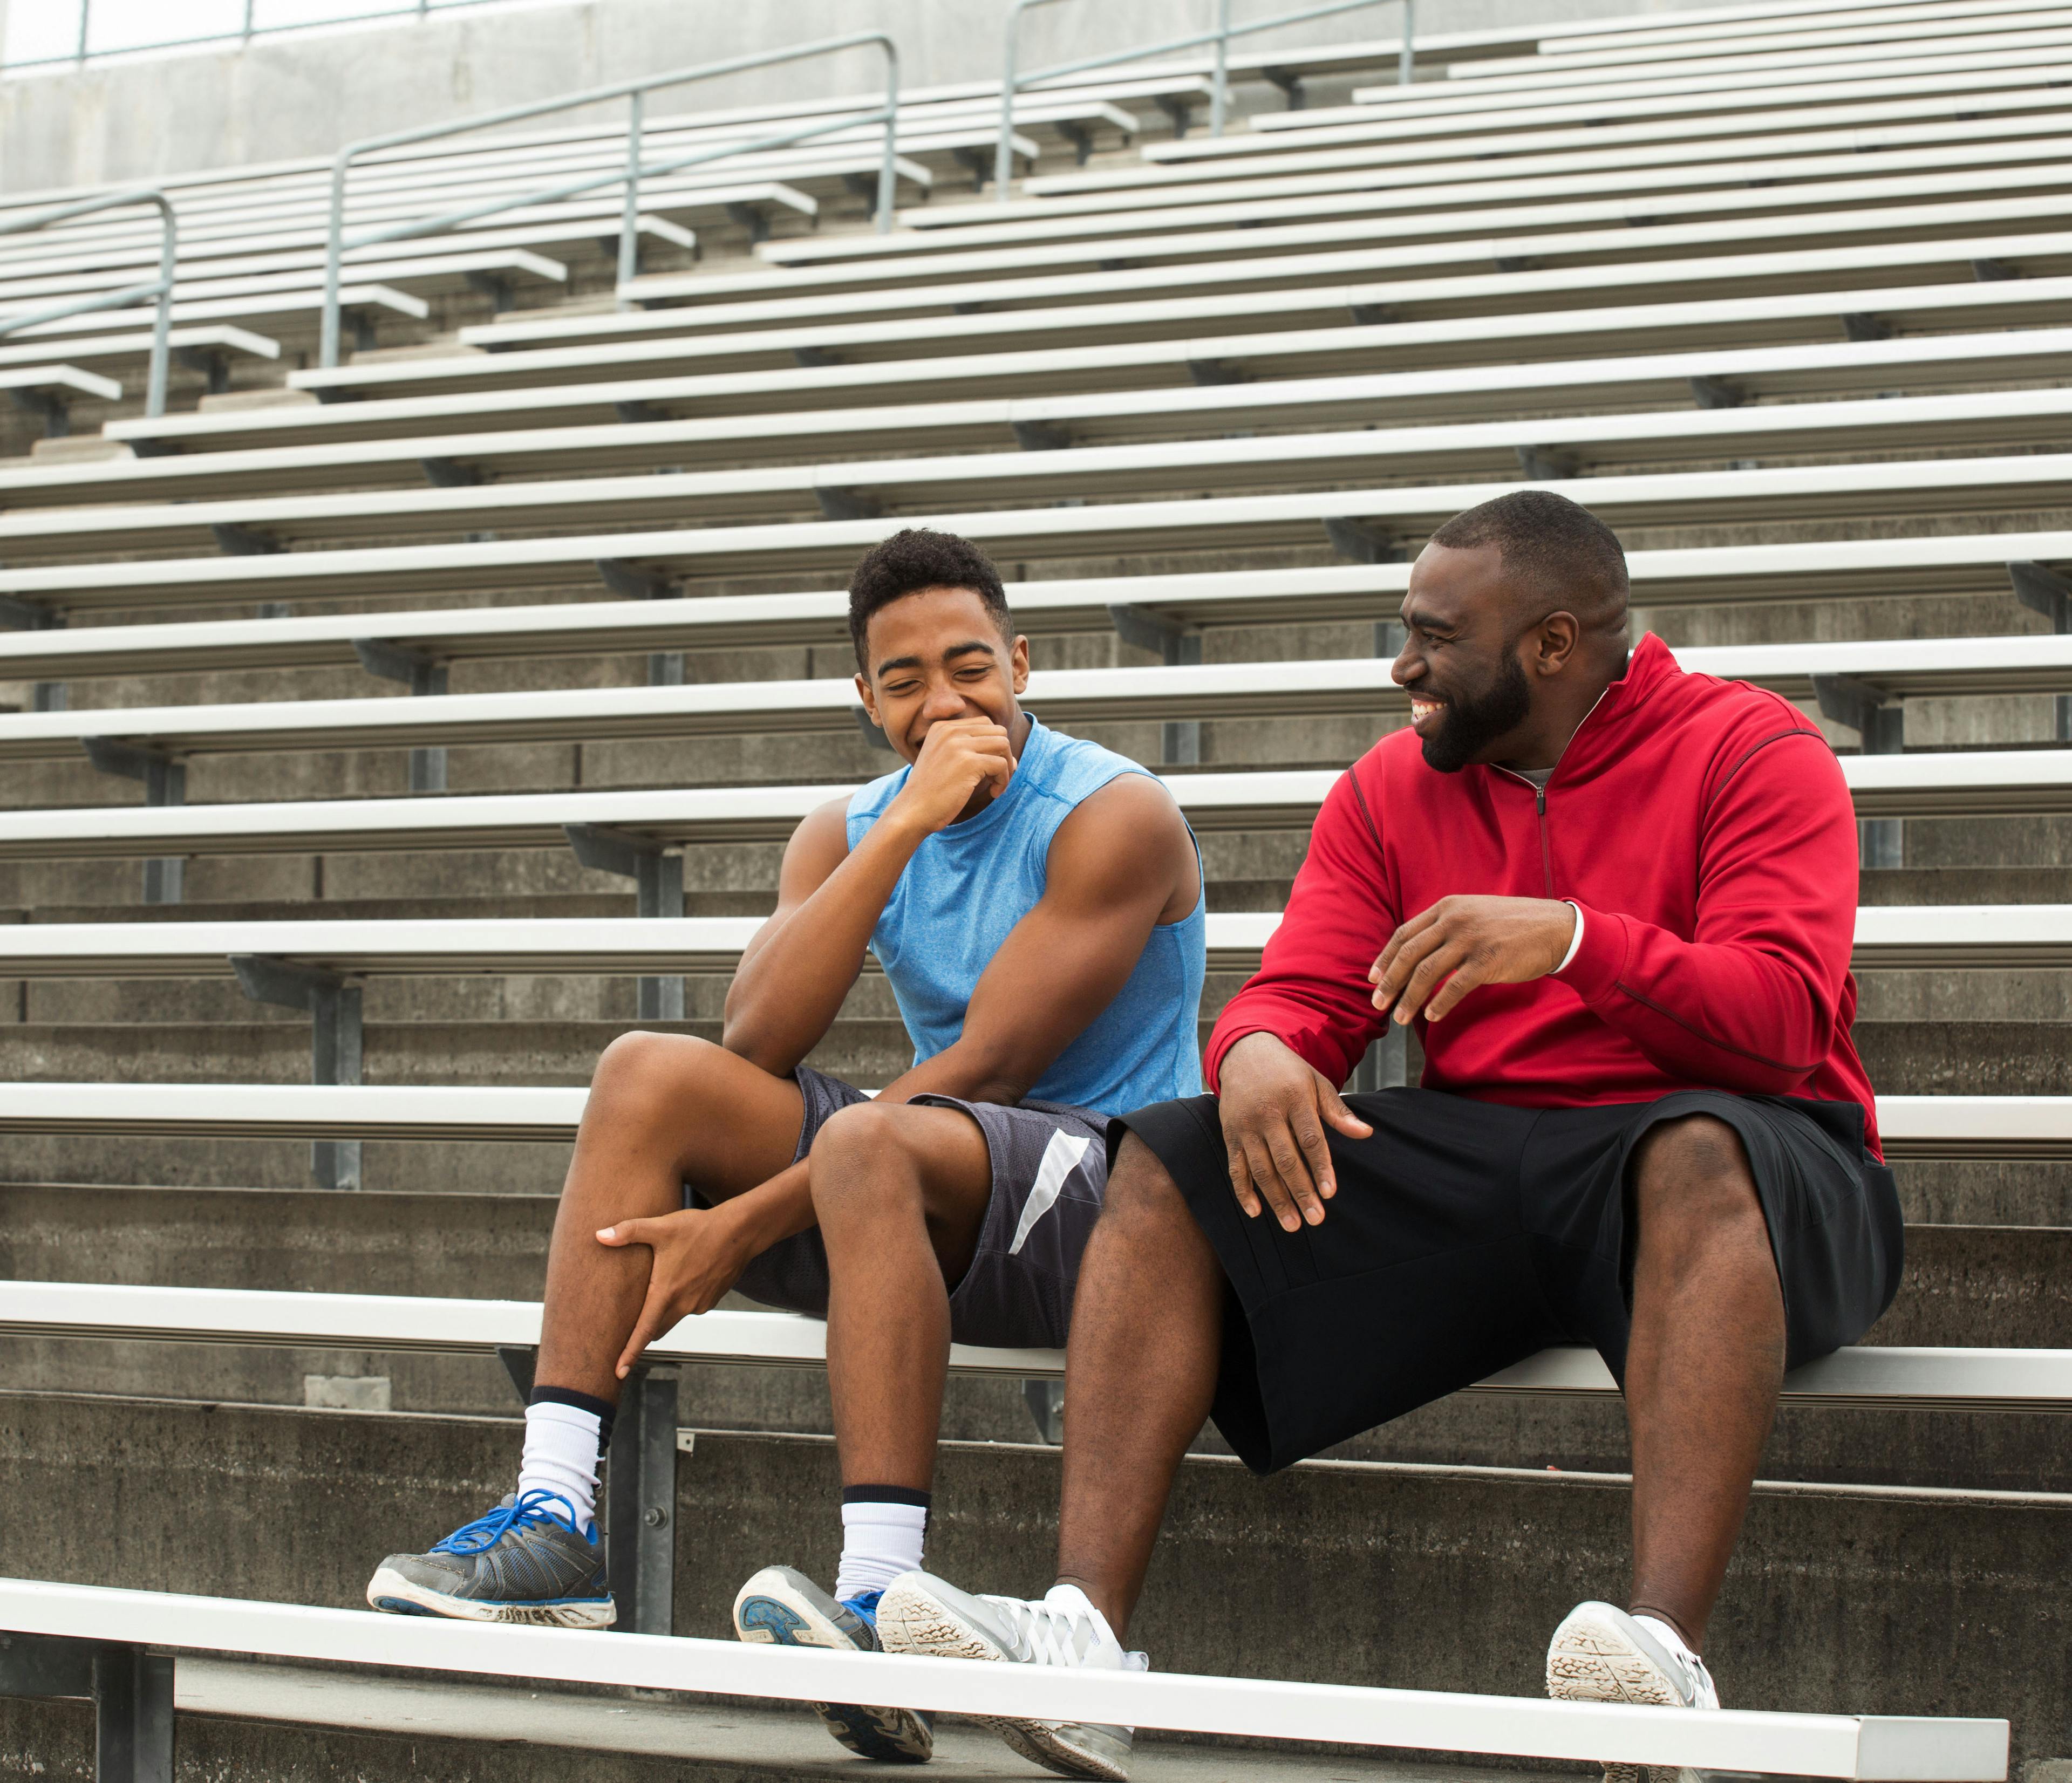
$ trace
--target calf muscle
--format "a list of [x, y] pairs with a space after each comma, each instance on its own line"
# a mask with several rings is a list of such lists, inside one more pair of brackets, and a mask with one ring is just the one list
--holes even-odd
[[804, 1117], [803, 1098], [795, 1081], [773, 1076], [717, 1046], [691, 1036], [635, 1032], [613, 1042], [599, 1059], [562, 1193], [550, 1247], [536, 1381], [616, 1403], [619, 1385], [615, 1368], [646, 1296], [652, 1252], [642, 1244], [614, 1249], [597, 1242], [596, 1231], [623, 1219], [660, 1215], [681, 1207], [686, 1183], [708, 1201], [728, 1200], [776, 1174], [791, 1161]]

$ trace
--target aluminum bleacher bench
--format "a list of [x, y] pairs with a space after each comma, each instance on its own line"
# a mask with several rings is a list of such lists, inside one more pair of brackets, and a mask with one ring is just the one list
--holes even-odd
[[[1121, 343], [1347, 323], [1431, 325], [1476, 318], [1486, 343], [1500, 316], [1527, 342], [1540, 333], [1564, 338], [1552, 351], [1575, 351], [1568, 343], [1593, 321], [1549, 312], [1626, 309], [1636, 325], [1675, 327], [1698, 316], [1688, 306], [1725, 300], [1744, 305], [1794, 297], [1805, 306], [1784, 314], [1824, 315], [1826, 339], [1861, 326], [1874, 334], [1891, 323], [1882, 303], [1898, 288], [1951, 287], [1947, 306], [2014, 305], [2006, 314], [2017, 319], [2029, 304], [2014, 286], [2062, 277], [2072, 265], [2072, 234], [2062, 231], [1926, 240], [1360, 282], [1339, 282], [1368, 265], [1366, 255], [1285, 257], [1272, 265], [1305, 261], [1306, 285], [1144, 300], [1136, 291], [1148, 278], [1173, 281], [1178, 269], [972, 283], [882, 294], [886, 302], [941, 314], [776, 318], [754, 305], [678, 306], [524, 324], [521, 335], [471, 333], [468, 343], [496, 349], [495, 356], [290, 374], [290, 384], [331, 401], [378, 390], [594, 380], [615, 368], [679, 366], [717, 371], [793, 364], [937, 355], [955, 347], [1063, 344], [1088, 351]], [[1606, 347], [1638, 351], [1656, 338], [1651, 333], [1604, 335]], [[791, 302], [824, 309], [851, 301], [838, 294]], [[1976, 282], [1991, 287], [1984, 298], [1957, 298]], [[1747, 331], [1725, 342], [1753, 344]], [[1415, 351], [1417, 334], [1399, 336]]]
[[[574, 1137], [588, 1091], [582, 1087], [153, 1083], [0, 1083], [0, 1132], [286, 1140], [331, 1136], [364, 1140], [474, 1140], [562, 1144]], [[1878, 1108], [1881, 1143], [1890, 1161], [2072, 1160], [2072, 1097], [1938, 1095], [1880, 1097]], [[220, 1318], [226, 1290], [188, 1291], [215, 1296]]]
[[1592, 113], [1618, 117], [1663, 100], [1730, 101], [1748, 107], [1785, 102], [1801, 106], [1848, 101], [1861, 90], [1934, 90], [1944, 83], [2061, 65], [2066, 34], [2061, 30], [1997, 35], [1961, 48], [1911, 50], [1902, 55], [1861, 56], [1832, 49], [1743, 59], [1702, 57], [1675, 64], [1682, 72], [1655, 72], [1638, 77], [1585, 71], [1564, 77], [1558, 68], [1540, 76], [1355, 89], [1351, 105], [1307, 114], [1263, 114], [1256, 121], [1260, 130], [1278, 135], [1310, 127], [1325, 129], [1375, 119], [1418, 121], [1442, 118], [1472, 130], [1480, 117], [1505, 115], [1519, 108], [1557, 109], [1589, 106]]
[[[1982, 92], [1882, 97], [1869, 103], [1689, 117], [1676, 115], [1588, 125], [1560, 119], [1505, 134], [1482, 158], [1492, 177], [1502, 177], [1514, 161], [1529, 167], [1526, 157], [1568, 154], [1593, 157], [1584, 166], [1623, 165], [1627, 154], [1787, 154], [1843, 147], [1836, 134], [1859, 136], [1869, 147], [1918, 140], [1973, 140], [2025, 117], [2054, 133], [2062, 119], [2049, 89], [2025, 76]], [[1059, 201], [1195, 189], [1211, 193], [1219, 183], [1332, 172], [1416, 170], [1433, 163], [1454, 165], [1478, 150], [1457, 138], [1390, 143], [1359, 140], [1324, 146], [1286, 135], [1227, 139], [1273, 142], [1279, 151], [1264, 162], [1245, 157], [1166, 163], [1153, 162], [1066, 174], [1038, 175], [1024, 181], [1019, 208], [1001, 207], [1003, 219]], [[945, 216], [969, 220], [979, 206], [945, 207]], [[1893, 132], [1934, 132], [1926, 138]]]
[[[0, 368], [46, 361], [54, 351], [61, 351], [67, 364], [84, 364], [113, 361], [141, 369], [148, 359], [153, 342], [149, 332], [131, 332], [65, 339], [61, 347], [31, 342], [0, 345]], [[247, 330], [227, 325], [177, 328], [169, 333], [168, 346], [175, 363], [202, 368], [226, 364], [236, 356], [278, 360], [282, 351], [278, 342]]]
[[[2054, 446], [2072, 436], [2072, 388], [2040, 388], [1389, 428], [1074, 446], [1067, 422], [1019, 417], [1007, 404], [943, 405], [943, 420], [1010, 437], [1010, 450], [640, 475], [471, 483], [456, 475], [454, 486], [0, 512], [0, 561], [99, 558], [111, 551], [253, 553], [492, 532], [509, 525], [581, 528], [824, 516], [838, 519], [941, 507], [1182, 495], [1211, 487], [1256, 492], [1402, 476], [1572, 478], [1593, 471], [1777, 458]], [[1204, 421], [1355, 421], [1367, 407], [1366, 386], [1390, 382], [1389, 379], [1311, 380], [1228, 397], [1212, 392], [1192, 404]], [[1170, 413], [1156, 397], [1135, 405], [1140, 426]], [[821, 437], [786, 419], [795, 454]], [[899, 442], [856, 426], [857, 444], [882, 447]], [[842, 418], [866, 422], [879, 412], [861, 410]], [[1047, 450], [1014, 449], [1015, 435]]]
[[[821, 679], [316, 700], [88, 709], [0, 715], [0, 761], [60, 760], [119, 745], [179, 756], [692, 736], [850, 731], [864, 722], [849, 679]], [[1408, 705], [1385, 658], [1364, 658], [1036, 672], [1025, 696], [1032, 706], [1060, 724], [1401, 712]], [[1824, 680], [1881, 701], [1922, 696], [1975, 696], [2072, 691], [2072, 635], [1683, 648], [1677, 657], [1689, 669], [1753, 681], [1794, 697], [1813, 697]]]
[[[831, 591], [500, 606], [0, 631], [0, 679], [54, 680], [248, 668], [342, 666], [361, 660], [360, 642], [411, 651], [439, 662], [840, 643], [847, 637], [847, 594]], [[2072, 561], [2072, 532], [1811, 542], [1799, 544], [1632, 552], [1627, 559], [1635, 607], [1823, 598], [1868, 592], [1901, 598], [1922, 594], [2021, 594], [2025, 582], [2047, 581]], [[1387, 618], [1405, 593], [1410, 565], [1391, 563], [1014, 583], [1012, 596], [1018, 629], [1033, 636], [1107, 629], [1121, 606], [1181, 632], [1229, 626]]]
[[1780, 84], [1765, 76], [1725, 90], [1682, 90], [1666, 94], [1603, 93], [1581, 119], [1577, 105], [1536, 97], [1498, 109], [1474, 108], [1416, 116], [1396, 108], [1354, 107], [1346, 122], [1329, 122], [1324, 112], [1298, 113], [1301, 129], [1271, 129], [1272, 114], [1261, 114], [1254, 130], [1215, 139], [1147, 144], [1143, 151], [1146, 161], [1167, 166], [1220, 162], [1242, 164], [1262, 155], [1359, 145], [1430, 143], [1470, 137], [1488, 138], [1490, 153], [1506, 152], [1501, 138], [1556, 129], [1589, 119], [1601, 119], [1606, 129], [1658, 120], [1675, 120], [1688, 132], [1711, 119], [1722, 136], [1773, 125], [1774, 115], [1786, 108], [1805, 118], [1885, 104], [2025, 90], [2045, 107], [2054, 104], [2047, 88], [2062, 53], [2051, 50], [1984, 68], [1894, 75], [1886, 69], [1876, 79]]
[[[2006, 1777], [2010, 1725], [2004, 1720], [1649, 1710], [1636, 1707], [1166, 1674], [1121, 1674], [753, 1645], [738, 1641], [424, 1621], [343, 1610], [5, 1579], [0, 1581], [0, 1628], [22, 1655], [18, 1694], [96, 1697], [109, 1783], [137, 1783], [172, 1774], [177, 1654], [229, 1655], [509, 1679], [796, 1701], [888, 1695], [938, 1713], [1085, 1719], [1209, 1734], [1549, 1758], [1701, 1765], [1747, 1772], [1941, 1783], [1997, 1783]], [[1271, 1761], [1255, 1754], [1248, 1761], [1270, 1776]]]
[[[1352, 250], [1387, 241], [1402, 266], [1482, 268], [1515, 244], [1528, 264], [1580, 264], [1585, 257], [1634, 258], [1720, 239], [1873, 238], [1914, 229], [1911, 216], [1968, 233], [1987, 211], [1960, 219], [1934, 214], [1942, 202], [1977, 206], [2063, 190], [2067, 138], [2055, 139], [2058, 155], [2016, 166], [1867, 171], [1864, 177], [1713, 191], [1624, 193], [1478, 206], [1470, 191], [1447, 207], [1413, 210], [1388, 203], [1284, 205], [1271, 202], [1229, 207], [1235, 214], [1182, 219], [1165, 232], [1142, 231], [1123, 243], [1068, 231], [1067, 239], [968, 245], [954, 236], [924, 237], [913, 253], [807, 257], [782, 261], [782, 283], [769, 271], [709, 277], [709, 301], [746, 294], [878, 290], [919, 282], [1018, 278], [1031, 274], [1208, 263], [1236, 268], [1303, 251]], [[645, 302], [658, 292], [684, 300], [690, 290], [680, 275], [667, 274], [628, 286], [627, 294]], [[2062, 204], [2024, 214], [2045, 225], [2065, 215]], [[1752, 226], [1745, 236], [1720, 237], [1714, 232], [1735, 222]], [[1900, 213], [1889, 222], [1879, 213], [1890, 207]], [[1303, 215], [1335, 208], [1352, 215]]]
[[[2062, 162], [2068, 153], [2066, 137], [2030, 129], [1985, 142], [1749, 160], [1723, 159], [1526, 177], [1523, 170], [1498, 178], [1487, 164], [1470, 164], [1462, 178], [1423, 177], [1383, 184], [1371, 175], [1313, 175], [1227, 183], [1174, 195], [1181, 201], [1157, 207], [1146, 203], [1078, 207], [1023, 207], [1014, 220], [907, 228], [896, 233], [789, 237], [759, 244], [758, 256], [771, 264], [793, 268], [841, 261], [903, 259], [952, 251], [1128, 238], [1131, 255], [1141, 238], [1164, 232], [1238, 227], [1256, 229], [1322, 219], [1388, 214], [1416, 219], [1404, 235], [1435, 233], [1426, 212], [1519, 203], [1626, 205], [1604, 215], [1687, 221], [1708, 211], [1815, 209], [1856, 201], [1849, 194], [1863, 181]], [[1726, 194], [1709, 188], [1757, 186], [1781, 179], [1794, 183], [1782, 191]], [[1416, 170], [1435, 177], [1452, 170], [1442, 167]]]
[[[656, 848], [783, 840], [810, 810], [856, 790], [850, 784], [553, 793], [49, 809], [0, 814], [0, 860], [109, 859], [170, 854], [224, 856], [561, 848], [571, 825], [605, 829]], [[2072, 813], [2072, 750], [2037, 749], [1843, 756], [1842, 768], [1860, 818]], [[1197, 832], [1306, 829], [1337, 774], [1330, 770], [1182, 774], [1167, 780], [1181, 808]]]
[[[1888, 157], [1926, 152], [1974, 153], [1985, 163], [2034, 139], [2062, 134], [2062, 118], [2049, 113], [2018, 110], [1915, 122], [1782, 130], [1718, 142], [1706, 139], [1640, 142], [1609, 148], [1569, 146], [1522, 154], [1388, 162], [1349, 158], [1342, 166], [1280, 170], [1281, 160], [1226, 178], [1187, 179], [1186, 170], [1143, 169], [1131, 180], [1090, 186], [1086, 191], [1050, 192], [1043, 179], [1027, 183], [1038, 194], [1008, 201], [917, 207], [900, 214], [894, 243], [941, 232], [968, 241], [1015, 239], [1012, 232], [1039, 224], [1063, 235], [1075, 222], [1131, 212], [1176, 213], [1259, 199], [1283, 199], [1391, 191], [1414, 207], [1425, 187], [1486, 185], [1498, 191], [1529, 183], [1607, 179], [1624, 183], [1615, 189], [1683, 189], [1684, 183], [1704, 183], [1720, 166], [1775, 170], [1754, 177], [1819, 177], [1829, 166], [1844, 178], [1895, 164]], [[857, 236], [852, 251], [868, 252]], [[1876, 158], [1859, 165], [1856, 154]]]
[[[1635, 227], [1622, 219], [1614, 226], [1494, 233], [1494, 216], [1470, 211], [1460, 220], [1476, 225], [1465, 241], [1421, 240], [1392, 244], [1404, 231], [1388, 225], [1310, 224], [1286, 228], [1153, 239], [1108, 271], [1034, 272], [1038, 249], [990, 250], [884, 266], [874, 262], [784, 273], [759, 271], [729, 276], [645, 275], [623, 284], [620, 295], [631, 303], [673, 305], [681, 331], [914, 312], [959, 314], [959, 306], [1075, 306], [1157, 292], [1359, 278], [1430, 279], [1519, 269], [1589, 274], [1592, 289], [1650, 282], [1637, 275], [1674, 266], [1676, 282], [1704, 284], [1718, 277], [1712, 263], [1734, 261], [1753, 244], [1810, 243], [1797, 251], [1815, 257], [1860, 245], [1907, 244], [1918, 257], [1942, 239], [1950, 246], [1990, 232], [2060, 232], [2072, 216], [2072, 194], [2045, 193]], [[1328, 248], [1332, 242], [1379, 236], [1390, 244]], [[2037, 274], [2066, 271], [2054, 262], [2029, 269]], [[1300, 251], [1320, 241], [1327, 251]]]
[[0, 392], [13, 405], [41, 417], [49, 434], [63, 434], [69, 430], [68, 410], [81, 397], [109, 402], [120, 400], [123, 388], [120, 382], [68, 363], [47, 363], [54, 351], [45, 348], [45, 363], [0, 364]]
[[[1388, 373], [1412, 378], [1469, 368], [1494, 380], [1593, 348], [1627, 361], [1652, 349], [1693, 352], [1852, 345], [1887, 348], [1901, 365], [1951, 351], [1954, 330], [2037, 333], [2062, 318], [2072, 277], [2023, 278], [1738, 298], [1336, 326], [1348, 292], [1330, 293], [1305, 326], [1266, 332], [1211, 334], [1012, 351], [1034, 311], [960, 318], [952, 327], [906, 320], [845, 329], [805, 329], [485, 353], [347, 368], [356, 384], [317, 392], [356, 400], [108, 423], [104, 437], [158, 455], [355, 442], [398, 451], [407, 440], [522, 422], [640, 427], [648, 417], [702, 419], [968, 393], [974, 380], [1002, 400], [1060, 392], [1079, 396], [1322, 374]], [[1127, 305], [1079, 312], [1106, 332], [1141, 319], [1155, 338], [1154, 306]], [[1622, 378], [1610, 370], [1552, 400], [1597, 407], [1596, 388]], [[1860, 393], [1777, 382], [1757, 394]], [[1404, 386], [1435, 401], [1451, 386], [1443, 382]], [[1936, 331], [1943, 346], [1897, 345], [1924, 330]], [[643, 364], [668, 372], [675, 361], [690, 375], [639, 376]], [[1225, 298], [1193, 319], [1213, 328]], [[1660, 394], [1662, 406], [1690, 399], [1689, 389]]]
[[[1519, 408], [1688, 410], [1694, 402], [1737, 408], [1766, 401], [1909, 393], [2021, 379], [2043, 383], [2072, 374], [2072, 328], [2040, 328], [1870, 341], [1193, 385], [1186, 381], [1075, 395], [800, 409], [791, 405], [817, 389], [834, 398], [870, 393], [870, 385], [844, 390], [831, 370], [747, 373], [641, 387], [667, 392], [646, 404], [660, 417], [678, 405], [709, 411], [684, 417], [446, 434], [431, 443], [399, 421], [399, 437], [0, 469], [0, 514], [84, 503], [238, 498], [350, 483], [360, 488], [645, 470], [743, 466], [861, 440], [876, 450], [1098, 446], [1250, 426], [1479, 420], [1511, 415]], [[916, 383], [1015, 382], [938, 361], [911, 363]], [[1135, 373], [1189, 380], [1181, 348], [1139, 353]], [[1067, 351], [1051, 357], [1049, 380], [1071, 380]], [[772, 399], [757, 413], [710, 413], [745, 405], [760, 390]], [[701, 400], [681, 388], [693, 380], [707, 387]]]
[[[181, 298], [171, 306], [174, 326], [240, 323], [272, 335], [300, 335], [315, 331], [321, 313], [321, 291], [314, 287], [257, 291], [233, 282], [230, 290], [216, 291], [205, 298]], [[339, 300], [350, 320], [363, 325], [384, 316], [420, 322], [430, 315], [430, 306], [421, 296], [379, 284], [357, 282], [343, 286]], [[114, 327], [149, 328], [154, 312], [146, 310], [104, 310], [72, 316], [23, 329], [7, 338], [19, 342], [51, 340], [61, 350], [66, 338]]]
[[[0, 924], [0, 980], [125, 980], [229, 977], [239, 957], [274, 959], [355, 979], [468, 976], [643, 976], [660, 973], [731, 973], [761, 918], [493, 918]], [[1868, 907], [1858, 910], [1852, 966], [1856, 970], [2061, 970], [2072, 968], [2072, 905], [1965, 906]], [[1207, 918], [1210, 970], [1249, 973], [1281, 919], [1278, 913], [1215, 913]]]
[[[0, 569], [0, 596], [60, 609], [135, 609], [163, 604], [302, 600], [406, 590], [417, 596], [474, 590], [593, 585], [600, 577], [623, 593], [653, 596], [674, 591], [679, 581], [743, 573], [844, 573], [886, 532], [886, 519], [860, 506], [871, 517], [504, 540]], [[1400, 556], [1455, 512], [1527, 484], [1503, 482], [943, 513], [914, 513], [911, 523], [962, 533], [999, 558], [1038, 561], [1137, 552], [1331, 545], [1351, 561], [1378, 561]], [[2072, 501], [2072, 454], [2034, 454], [1572, 479], [1553, 484], [1615, 527], [1966, 515], [2045, 509]]]

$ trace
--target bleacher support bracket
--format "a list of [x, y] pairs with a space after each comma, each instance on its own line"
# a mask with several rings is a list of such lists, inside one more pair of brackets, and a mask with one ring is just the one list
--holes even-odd
[[[184, 804], [185, 766], [165, 751], [110, 738], [88, 736], [80, 740], [91, 765], [98, 771], [138, 780], [144, 784], [146, 805], [163, 807]], [[148, 859], [144, 865], [143, 902], [148, 904], [178, 904], [183, 901], [184, 861], [179, 857]]]
[[[683, 858], [649, 840], [602, 825], [574, 824], [563, 825], [565, 836], [581, 865], [634, 879], [636, 889], [636, 914], [641, 918], [681, 917], [683, 910]], [[638, 981], [637, 1015], [639, 1020], [684, 1020], [684, 980], [676, 976], [642, 978]]]
[[[362, 994], [359, 987], [338, 974], [302, 963], [265, 955], [232, 955], [230, 961], [243, 992], [253, 1001], [306, 1010], [312, 1017], [310, 1083], [316, 1085], [360, 1084], [362, 1078], [363, 1040]], [[362, 1187], [362, 1147], [360, 1140], [317, 1140], [311, 1145], [311, 1173], [321, 1189], [354, 1191]]]
[[15, 1633], [0, 1634], [0, 1696], [92, 1699], [96, 1709], [96, 1783], [173, 1783], [175, 1659], [135, 1645]]
[[[2054, 634], [2072, 633], [2072, 581], [2042, 565], [2033, 562], [2010, 562], [2006, 568], [2017, 602], [2049, 619]], [[2072, 696], [2060, 694], [2054, 698], [2054, 737], [2058, 742], [2072, 742]]]
[[[1111, 604], [1108, 610], [1117, 635], [1124, 643], [1157, 652], [1167, 666], [1194, 666], [1202, 663], [1202, 637], [1198, 631], [1190, 630], [1150, 610], [1128, 604]], [[1166, 721], [1162, 727], [1162, 764], [1194, 766], [1200, 763], [1200, 720]]]
[[[1860, 733], [1863, 754], [1894, 754], [1904, 753], [1904, 704], [1889, 700], [1881, 690], [1852, 676], [1815, 674], [1811, 679], [1820, 711], [1832, 721], [1856, 729]], [[1903, 820], [1887, 818], [1859, 820], [1860, 865], [1865, 869], [1897, 868], [1903, 865]]]
[[[445, 663], [425, 653], [378, 639], [356, 638], [351, 643], [363, 668], [372, 675], [407, 685], [413, 696], [444, 695], [448, 690], [448, 670]], [[413, 794], [444, 791], [446, 788], [447, 751], [442, 746], [413, 748], [410, 754], [409, 791]]]

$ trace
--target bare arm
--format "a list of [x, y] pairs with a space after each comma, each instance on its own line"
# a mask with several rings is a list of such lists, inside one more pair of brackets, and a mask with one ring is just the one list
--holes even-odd
[[[958, 1041], [906, 1072], [880, 1092], [880, 1101], [902, 1102], [927, 1092], [1007, 1104], [1019, 1101], [1056, 1058], [1116, 996], [1134, 969], [1154, 926], [1191, 911], [1199, 892], [1198, 866], [1188, 830], [1166, 789], [1145, 776], [1126, 775], [1084, 801], [1062, 824], [1050, 846], [1045, 894], [1011, 931], [976, 984]], [[712, 1209], [621, 1224], [599, 1235], [603, 1243], [650, 1243], [658, 1250], [648, 1301], [619, 1366], [623, 1376], [647, 1345], [683, 1315], [709, 1309], [754, 1256], [814, 1223], [807, 1163], [804, 1159], [757, 1188]]]
[[1006, 733], [997, 725], [968, 720], [933, 727], [902, 791], [853, 851], [846, 844], [846, 802], [834, 801], [812, 813], [794, 834], [781, 869], [777, 908], [746, 947], [726, 1000], [722, 1044], [774, 1075], [787, 1075], [825, 1035], [862, 967], [869, 939], [903, 870], [925, 838], [955, 820], [980, 784], [991, 780], [997, 796], [1013, 770]]

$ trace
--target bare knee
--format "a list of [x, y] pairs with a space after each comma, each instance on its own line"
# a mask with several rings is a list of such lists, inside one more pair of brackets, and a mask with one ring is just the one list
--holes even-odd
[[1149, 1237], [1178, 1226], [1193, 1227], [1195, 1223], [1181, 1189], [1161, 1160], [1134, 1132], [1127, 1132], [1117, 1150], [1104, 1198], [1102, 1225], [1124, 1235]]
[[921, 1189], [914, 1162], [911, 1134], [905, 1107], [870, 1102], [857, 1103], [837, 1111], [821, 1125], [809, 1152], [808, 1182], [816, 1213], [824, 1227], [867, 1210], [878, 1210], [890, 1205], [921, 1204]]
[[1729, 1124], [1711, 1115], [1696, 1115], [1655, 1125], [1643, 1138], [1634, 1155], [1632, 1168], [1634, 1202], [1642, 1244], [1673, 1243], [1680, 1247], [1725, 1241], [1749, 1243], [1760, 1238], [1766, 1248], [1767, 1231], [1753, 1176], [1738, 1133]]

